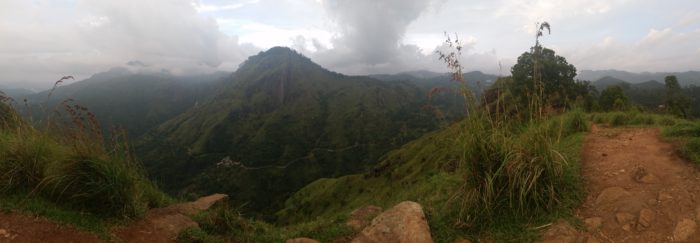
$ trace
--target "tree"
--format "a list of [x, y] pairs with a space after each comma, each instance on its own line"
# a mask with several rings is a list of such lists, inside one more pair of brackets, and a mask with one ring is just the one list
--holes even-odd
[[599, 102], [600, 107], [603, 111], [620, 110], [624, 110], [628, 105], [628, 100], [624, 93], [622, 87], [617, 85], [608, 86], [600, 95]]
[[[576, 82], [574, 79], [577, 74], [574, 66], [568, 63], [564, 57], [559, 56], [552, 50], [536, 45], [531, 52], [524, 52], [518, 59], [517, 64], [514, 65], [511, 70], [514, 83], [513, 91], [521, 105], [526, 105], [531, 97], [541, 95], [543, 105], [550, 106], [554, 108], [563, 108], [568, 106], [580, 93], [581, 87], [586, 85]], [[540, 88], [534, 86], [538, 83], [532, 80], [537, 76], [541, 79]]]
[[666, 96], [666, 106], [669, 111], [674, 114], [687, 118], [691, 103], [690, 98], [683, 94], [681, 88], [675, 75], [665, 76]]

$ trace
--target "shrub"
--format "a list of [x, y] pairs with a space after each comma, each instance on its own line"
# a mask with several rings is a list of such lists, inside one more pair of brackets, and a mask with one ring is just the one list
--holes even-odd
[[29, 196], [41, 196], [58, 203], [95, 214], [110, 217], [124, 217], [131, 218], [139, 216], [150, 206], [162, 206], [169, 201], [168, 197], [147, 180], [141, 168], [131, 155], [128, 145], [125, 141], [125, 134], [115, 133], [108, 151], [105, 146], [101, 131], [93, 115], [81, 106], [67, 106], [74, 127], [52, 124], [49, 130], [42, 132], [25, 123], [20, 120], [11, 127], [0, 128], [0, 193], [6, 194], [30, 192]]

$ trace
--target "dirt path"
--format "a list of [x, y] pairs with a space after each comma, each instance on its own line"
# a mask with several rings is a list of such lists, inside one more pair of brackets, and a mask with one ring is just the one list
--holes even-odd
[[101, 240], [95, 235], [77, 230], [73, 227], [57, 224], [46, 219], [13, 213], [0, 213], [0, 242], [29, 242], [33, 243], [56, 242], [101, 242]]
[[[125, 226], [119, 226], [112, 229], [114, 237], [119, 241], [127, 243], [132, 242], [165, 243], [175, 242], [179, 232], [190, 227], [198, 227], [197, 223], [192, 220], [190, 216], [207, 209], [227, 199], [227, 195], [221, 194], [216, 194], [204, 197], [192, 202], [177, 204], [165, 208], [151, 209], [141, 220]], [[0, 243], [10, 242], [29, 243], [60, 242], [90, 243], [99, 242], [104, 242], [95, 235], [90, 233], [80, 231], [73, 227], [56, 223], [44, 218], [28, 216], [15, 213], [0, 213]]]
[[700, 172], [695, 166], [677, 156], [672, 145], [659, 139], [659, 129], [645, 128], [606, 128], [594, 126], [591, 132], [586, 138], [583, 150], [582, 167], [582, 174], [584, 178], [587, 196], [581, 208], [575, 214], [586, 224], [577, 231], [567, 223], [560, 222], [551, 227], [542, 239], [547, 242], [700, 242], [700, 233], [697, 233], [697, 222], [700, 218]]

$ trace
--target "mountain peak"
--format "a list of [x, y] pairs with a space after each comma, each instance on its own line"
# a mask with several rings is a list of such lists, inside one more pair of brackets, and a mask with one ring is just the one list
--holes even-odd
[[287, 76], [293, 73], [305, 75], [314, 72], [320, 72], [331, 73], [331, 72], [320, 66], [304, 55], [294, 50], [287, 47], [274, 47], [250, 57], [240, 65], [237, 72], [236, 70], [237, 76], [250, 77], [273, 72], [284, 72], [286, 77]]

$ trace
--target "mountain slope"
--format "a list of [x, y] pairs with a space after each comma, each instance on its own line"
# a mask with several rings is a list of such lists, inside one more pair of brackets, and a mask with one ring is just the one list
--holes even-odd
[[86, 107], [95, 114], [104, 129], [108, 129], [114, 126], [124, 127], [129, 133], [132, 138], [138, 137], [148, 130], [194, 106], [210, 93], [214, 85], [221, 79], [229, 74], [218, 73], [209, 75], [178, 77], [167, 74], [137, 74], [122, 68], [115, 68], [107, 72], [95, 74], [91, 78], [56, 88], [49, 98], [50, 90], [31, 95], [27, 97], [31, 107], [30, 113], [35, 120], [45, 119], [50, 112], [46, 112], [45, 109], [62, 109], [57, 105], [65, 100], [72, 99], [74, 103]]
[[608, 76], [624, 80], [631, 83], [640, 83], [652, 80], [663, 81], [666, 76], [673, 75], [677, 76], [679, 82], [682, 86], [695, 85], [700, 85], [700, 71], [674, 72], [646, 72], [636, 73], [617, 70], [582, 70], [576, 78], [584, 80], [597, 80]]
[[436, 122], [432, 115], [420, 109], [426, 102], [426, 91], [408, 82], [398, 81], [387, 82], [365, 77], [353, 77], [331, 72], [312, 62], [307, 58], [287, 48], [276, 47], [249, 58], [230, 79], [222, 85], [206, 102], [163, 124], [142, 139], [137, 147], [151, 176], [170, 190], [185, 193], [207, 193], [215, 191], [228, 193], [234, 203], [246, 204], [246, 209], [255, 212], [274, 212], [288, 195], [315, 179], [356, 173], [373, 164], [386, 152], [436, 127]]

